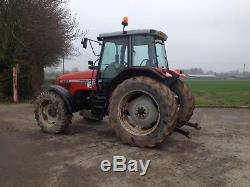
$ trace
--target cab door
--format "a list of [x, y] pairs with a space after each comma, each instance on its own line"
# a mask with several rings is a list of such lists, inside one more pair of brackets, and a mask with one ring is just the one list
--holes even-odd
[[117, 38], [108, 38], [104, 39], [103, 44], [102, 52], [100, 61], [98, 74], [97, 78], [97, 82], [98, 90], [102, 92], [106, 92], [110, 85], [112, 80], [116, 76], [122, 71], [128, 67], [128, 37], [121, 37]]

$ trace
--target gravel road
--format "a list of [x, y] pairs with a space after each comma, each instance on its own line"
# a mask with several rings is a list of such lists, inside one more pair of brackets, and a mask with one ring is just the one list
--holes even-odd
[[[107, 118], [102, 122], [94, 123], [90, 123], [84, 120], [77, 114], [74, 116], [73, 123], [64, 135], [50, 135], [42, 133], [36, 124], [33, 114], [33, 106], [28, 104], [12, 105], [0, 104], [0, 186], [33, 186], [125, 186], [219, 186], [250, 186], [250, 109], [196, 109], [195, 113], [191, 121], [198, 121], [202, 128], [199, 132], [190, 128], [192, 138], [188, 139], [179, 134], [174, 133], [159, 147], [152, 149], [144, 149], [122, 144], [116, 137], [114, 133], [108, 125]], [[124, 155], [127, 159], [140, 160], [151, 160], [147, 175], [141, 176], [135, 172], [103, 172], [100, 168], [100, 164], [102, 160], [106, 159], [111, 161], [114, 155]]]

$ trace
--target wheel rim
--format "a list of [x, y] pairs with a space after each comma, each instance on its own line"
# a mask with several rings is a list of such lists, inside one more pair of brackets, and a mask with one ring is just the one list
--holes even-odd
[[52, 125], [56, 124], [56, 122], [58, 119], [58, 111], [57, 107], [58, 109], [57, 103], [52, 103], [51, 101], [47, 100], [46, 100], [42, 102], [39, 108], [40, 108], [39, 113], [40, 119], [41, 119], [48, 124]]
[[155, 130], [159, 123], [160, 119], [160, 114], [159, 105], [151, 94], [145, 91], [139, 90], [135, 91], [132, 91], [126, 94], [121, 100], [118, 106], [119, 118], [120, 121], [124, 129], [130, 133], [134, 135], [141, 135], [141, 136], [149, 134]]

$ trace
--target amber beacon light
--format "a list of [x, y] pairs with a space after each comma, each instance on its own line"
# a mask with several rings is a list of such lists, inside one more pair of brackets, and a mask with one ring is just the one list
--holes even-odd
[[123, 30], [124, 33], [126, 31], [124, 31], [126, 26], [128, 26], [128, 17], [126, 16], [124, 16], [122, 20]]
[[122, 20], [122, 25], [124, 26], [128, 26], [128, 17], [126, 16], [124, 16]]

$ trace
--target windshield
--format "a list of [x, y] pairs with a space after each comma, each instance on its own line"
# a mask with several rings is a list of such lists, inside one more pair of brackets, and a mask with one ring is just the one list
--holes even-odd
[[168, 68], [167, 65], [167, 59], [165, 47], [164, 42], [161, 40], [155, 40], [156, 52], [158, 64], [159, 69], [160, 68]]

